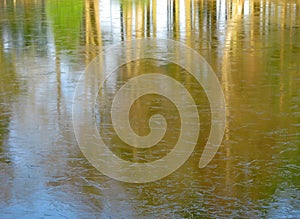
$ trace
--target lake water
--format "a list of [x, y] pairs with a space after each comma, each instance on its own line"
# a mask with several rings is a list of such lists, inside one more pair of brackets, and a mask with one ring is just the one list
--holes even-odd
[[[0, 8], [0, 218], [227, 218], [298, 218], [300, 213], [300, 1], [200, 0], [132, 1], [128, 0], [47, 0], [1, 0]], [[215, 72], [223, 89], [226, 103], [226, 115], [225, 134], [221, 145], [215, 157], [205, 168], [198, 168], [198, 163], [209, 134], [211, 113], [208, 100], [202, 88], [189, 73], [174, 64], [162, 60], [144, 59], [132, 62], [116, 70], [114, 76], [108, 78], [95, 107], [96, 122], [101, 135], [111, 150], [121, 158], [135, 162], [147, 162], [165, 156], [175, 144], [180, 133], [180, 124], [176, 107], [168, 99], [155, 95], [147, 95], [136, 101], [131, 117], [133, 129], [140, 135], [146, 135], [149, 131], [148, 121], [150, 115], [157, 113], [164, 115], [168, 123], [168, 130], [164, 139], [151, 150], [134, 149], [120, 140], [112, 127], [109, 107], [114, 93], [128, 80], [142, 73], [159, 72], [171, 76], [185, 85], [197, 103], [201, 124], [199, 139], [192, 155], [184, 165], [167, 177], [150, 183], [134, 184], [117, 181], [106, 176], [92, 166], [79, 149], [73, 129], [72, 114], [73, 97], [77, 82], [87, 66], [103, 49], [121, 42], [145, 37], [176, 40], [192, 48], [202, 55]]]

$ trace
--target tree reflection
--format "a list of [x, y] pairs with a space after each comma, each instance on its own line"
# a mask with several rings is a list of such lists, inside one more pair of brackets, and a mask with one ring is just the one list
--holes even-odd
[[16, 95], [19, 93], [20, 86], [18, 81], [14, 62], [15, 58], [13, 53], [7, 52], [4, 51], [4, 44], [3, 35], [0, 35], [0, 70], [1, 68], [0, 75], [0, 162], [10, 162], [7, 156], [7, 136], [9, 133], [9, 126], [11, 114], [11, 104]]

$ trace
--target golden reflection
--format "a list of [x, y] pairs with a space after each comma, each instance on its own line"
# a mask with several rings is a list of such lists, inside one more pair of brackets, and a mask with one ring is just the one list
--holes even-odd
[[178, 40], [180, 36], [180, 13], [179, 9], [180, 5], [180, 0], [171, 0], [172, 2], [171, 9], [172, 18], [171, 22], [173, 25], [173, 39], [177, 39]]
[[[121, 16], [121, 23], [122, 27], [124, 25], [124, 30], [123, 34], [126, 35], [126, 39], [129, 40], [132, 38], [132, 34], [133, 18], [132, 19], [133, 13], [132, 8], [133, 6], [132, 1], [125, 1], [120, 4]], [[122, 20], [125, 23], [125, 24], [122, 23]]]
[[88, 53], [86, 56], [86, 65], [94, 58], [98, 55], [99, 49], [102, 45], [102, 39], [100, 23], [99, 0], [85, 0], [84, 9], [85, 29], [85, 43], [87, 47], [87, 51]]
[[[291, 3], [282, 3], [284, 7], [280, 9], [275, 5], [268, 1], [231, 0], [225, 1], [207, 1], [203, 0], [195, 1], [189, 1], [169, 0], [167, 3], [167, 10], [165, 14], [158, 14], [154, 15], [158, 3], [151, 1], [140, 2], [122, 1], [121, 6], [121, 21], [125, 23], [123, 35], [125, 39], [130, 39], [157, 35], [151, 32], [156, 29], [154, 21], [163, 21], [165, 17], [167, 20], [166, 26], [162, 29], [166, 33], [159, 35], [169, 36], [173, 39], [183, 42], [201, 52], [208, 60], [220, 78], [224, 89], [228, 109], [227, 114], [228, 119], [226, 127], [225, 142], [232, 142], [233, 136], [238, 132], [232, 132], [233, 126], [230, 118], [235, 117], [240, 117], [238, 124], [242, 125], [248, 120], [243, 120], [243, 113], [232, 111], [232, 108], [236, 110], [241, 106], [247, 105], [240, 95], [244, 95], [251, 91], [251, 86], [262, 80], [262, 74], [266, 71], [264, 62], [267, 62], [272, 53], [265, 53], [266, 49], [274, 43], [274, 39], [269, 39], [271, 32], [270, 33], [269, 22], [273, 24], [280, 20], [279, 28], [284, 30], [280, 32], [280, 50], [279, 57], [280, 68], [284, 71], [286, 60], [287, 52], [291, 52], [292, 44], [284, 45], [287, 40], [285, 28], [289, 27], [289, 36], [293, 35], [294, 31], [292, 27], [296, 25], [299, 19], [296, 12], [299, 7]], [[225, 149], [226, 162], [220, 162], [219, 164], [224, 166], [226, 175], [224, 177], [226, 187], [232, 195], [237, 195], [238, 192], [233, 185], [237, 179], [233, 172], [234, 166], [238, 164], [230, 158], [236, 154], [237, 149], [230, 146], [227, 143]], [[127, 67], [127, 74], [132, 77], [138, 74], [140, 67], [131, 65]], [[285, 76], [281, 73], [279, 81], [280, 85], [280, 90], [286, 90]], [[251, 149], [251, 145], [247, 144], [247, 146], [238, 149], [243, 154], [247, 154]], [[284, 95], [280, 95], [278, 103], [282, 112], [284, 103]], [[243, 80], [249, 84], [241, 85], [240, 89], [247, 89], [242, 92], [234, 87], [237, 83], [244, 83]], [[266, 98], [271, 95], [272, 90], [264, 94]], [[181, 72], [173, 72], [178, 77], [180, 78]], [[250, 176], [246, 174], [244, 180], [250, 180]], [[265, 128], [272, 125], [272, 123], [265, 123]], [[277, 18], [271, 15], [275, 10]], [[143, 110], [139, 110], [142, 118]], [[244, 132], [238, 134], [248, 136]], [[186, 80], [187, 86], [191, 83]], [[264, 107], [266, 111], [268, 106], [264, 106]], [[251, 118], [256, 119], [252, 114]], [[294, 39], [289, 39], [292, 43]], [[259, 158], [254, 155], [254, 159]], [[151, 22], [147, 22], [150, 18]]]
[[136, 38], [140, 38], [144, 36], [145, 30], [145, 7], [149, 8], [144, 4], [149, 4], [149, 1], [146, 1], [146, 3], [139, 1], [137, 3], [136, 1], [135, 8], [136, 12], [135, 16], [136, 18], [135, 22], [136, 34]]
[[[157, 25], [157, 0], [152, 0], [151, 3], [150, 10], [151, 8], [151, 16], [153, 25], [152, 28], [153, 37], [156, 37]], [[148, 21], [147, 23], [151, 28], [151, 22]]]
[[129, 1], [123, 0], [120, 4], [120, 8], [121, 36], [122, 40], [126, 39], [127, 40], [131, 40], [134, 36], [134, 38], [138, 38], [156, 36], [157, 15], [156, 4], [156, 0], [136, 1]]
[[192, 31], [192, 11], [193, 13], [192, 6], [192, 1], [190, 0], [186, 0], [185, 3], [185, 24], [186, 30], [185, 28], [186, 38], [186, 43], [190, 48], [192, 45], [191, 33]]

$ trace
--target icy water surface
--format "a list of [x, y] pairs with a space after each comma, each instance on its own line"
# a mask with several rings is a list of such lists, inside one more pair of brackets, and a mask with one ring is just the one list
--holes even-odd
[[[297, 218], [300, 214], [300, 18], [300, 2], [296, 0], [287, 1], [209, 0], [186, 1], [174, 0], [167, 1], [149, 0], [142, 1], [92, 0], [35, 0], [1, 0], [0, 8], [0, 218], [216, 218]], [[131, 117], [133, 128], [139, 135], [146, 135], [149, 131], [148, 123], [149, 115], [158, 112], [165, 116], [169, 128], [163, 141], [149, 151], [136, 150], [125, 144], [117, 137], [111, 125], [109, 110], [110, 103], [103, 102], [103, 95], [111, 100], [115, 92], [129, 79], [142, 73], [160, 72], [173, 77], [185, 85], [192, 94], [200, 109], [201, 130], [199, 140], [193, 155], [179, 170], [161, 180], [145, 184], [129, 184], [110, 179], [99, 172], [90, 164], [80, 151], [73, 131], [72, 116], [73, 95], [77, 81], [87, 65], [104, 47], [123, 41], [144, 37], [154, 37], [179, 41], [194, 49], [204, 57], [214, 70], [222, 86], [226, 100], [227, 118], [225, 135], [218, 153], [205, 169], [199, 169], [197, 165], [209, 134], [210, 122], [210, 108], [204, 91], [187, 72], [174, 64], [159, 60], [146, 59], [135, 61], [119, 68], [106, 82], [95, 108], [96, 120], [101, 134], [112, 151], [122, 158], [135, 162], [146, 162], [165, 156], [175, 143], [180, 131], [177, 108], [169, 100], [156, 95], [146, 95], [135, 103]]]

